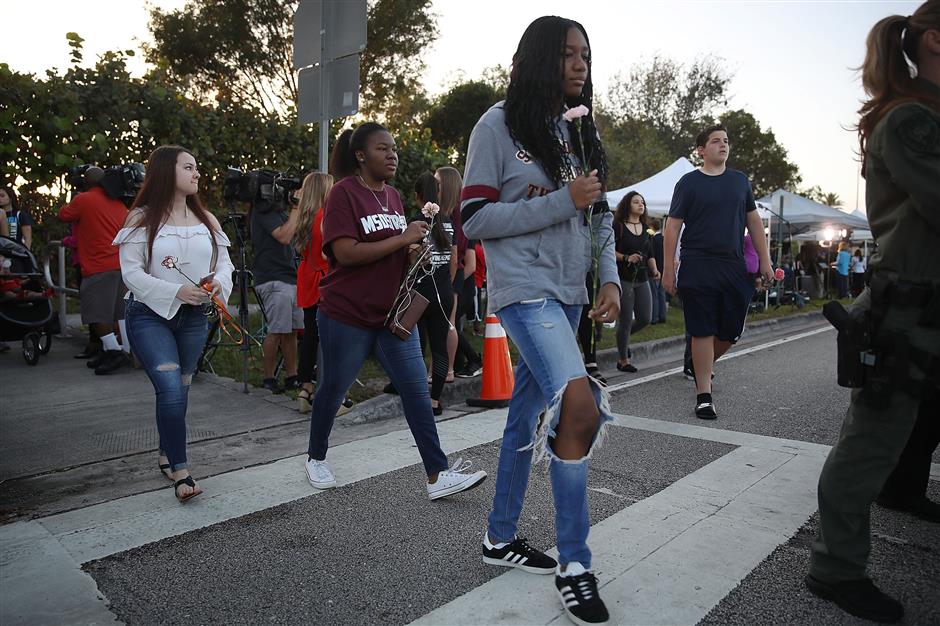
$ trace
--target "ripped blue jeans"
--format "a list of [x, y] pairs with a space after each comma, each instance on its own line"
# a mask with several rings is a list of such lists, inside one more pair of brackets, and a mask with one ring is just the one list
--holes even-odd
[[[497, 313], [502, 325], [520, 353], [521, 359], [515, 371], [515, 382], [499, 458], [493, 507], [488, 519], [488, 533], [492, 541], [507, 542], [515, 539], [534, 454], [537, 460], [548, 457], [550, 478], [555, 505], [557, 543], [560, 563], [578, 562], [588, 569], [591, 565], [591, 554], [587, 541], [590, 525], [587, 498], [588, 459], [599, 444], [612, 417], [606, 392], [591, 378], [591, 386], [600, 414], [600, 427], [586, 458], [565, 462], [555, 456], [548, 440], [554, 436], [561, 413], [562, 397], [569, 381], [587, 376], [576, 338], [582, 305], [567, 305], [553, 299], [540, 299], [508, 305]], [[545, 416], [540, 423], [539, 416], [544, 412]]]
[[127, 300], [125, 316], [127, 335], [133, 353], [143, 366], [154, 388], [156, 397], [156, 416], [160, 453], [166, 455], [173, 472], [187, 467], [185, 419], [188, 405], [188, 395], [192, 378], [205, 343], [208, 331], [208, 322], [202, 307], [183, 304], [173, 318], [168, 320], [156, 313], [147, 306], [131, 297]]

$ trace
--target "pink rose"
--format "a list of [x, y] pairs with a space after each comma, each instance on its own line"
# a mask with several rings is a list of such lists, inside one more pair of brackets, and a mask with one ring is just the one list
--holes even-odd
[[584, 105], [579, 105], [579, 106], [566, 110], [563, 114], [563, 119], [568, 122], [570, 122], [589, 114], [590, 110]]
[[785, 277], [785, 271], [781, 268], [777, 268], [774, 273], [774, 276], [775, 280], [780, 281], [784, 279]]
[[168, 269], [175, 269], [177, 264], [177, 259], [172, 256], [166, 256], [163, 260], [161, 264], [164, 267]]
[[426, 218], [430, 219], [434, 217], [440, 210], [439, 205], [435, 203], [427, 202], [421, 210], [421, 212]]

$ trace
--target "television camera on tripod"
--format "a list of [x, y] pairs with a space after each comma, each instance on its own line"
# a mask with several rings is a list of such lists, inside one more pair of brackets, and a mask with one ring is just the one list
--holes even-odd
[[[200, 369], [212, 371], [211, 360], [218, 347], [238, 346], [242, 355], [242, 372], [243, 392], [248, 394], [248, 365], [250, 358], [250, 341], [259, 339], [249, 334], [249, 291], [254, 293], [253, 276], [248, 264], [249, 218], [248, 214], [237, 211], [237, 202], [248, 203], [260, 210], [283, 206], [289, 203], [294, 190], [301, 187], [301, 179], [276, 170], [258, 169], [246, 172], [230, 166], [225, 173], [223, 194], [228, 212], [222, 223], [223, 228], [230, 228], [233, 235], [231, 239], [238, 249], [233, 279], [238, 295], [238, 321], [243, 330], [239, 342], [225, 342], [220, 332], [221, 321], [214, 322], [210, 330], [200, 363]], [[255, 298], [261, 308], [262, 319], [265, 315], [261, 299], [255, 292]]]

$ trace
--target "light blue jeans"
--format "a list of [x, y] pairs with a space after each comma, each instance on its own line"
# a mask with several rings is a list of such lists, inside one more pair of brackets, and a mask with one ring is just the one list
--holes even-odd
[[550, 445], [561, 414], [562, 397], [569, 381], [588, 376], [575, 337], [583, 305], [567, 305], [553, 299], [539, 299], [506, 306], [497, 313], [503, 327], [516, 346], [521, 357], [515, 372], [515, 385], [512, 396], [499, 459], [493, 508], [488, 519], [488, 531], [491, 541], [508, 542], [515, 538], [534, 454], [537, 461], [547, 457], [556, 513], [556, 532], [560, 563], [578, 562], [589, 569], [592, 555], [586, 543], [590, 525], [587, 496], [588, 459], [601, 442], [607, 426], [612, 419], [607, 394], [593, 379], [589, 379], [600, 414], [600, 427], [586, 456], [582, 459], [566, 461], [556, 457]]

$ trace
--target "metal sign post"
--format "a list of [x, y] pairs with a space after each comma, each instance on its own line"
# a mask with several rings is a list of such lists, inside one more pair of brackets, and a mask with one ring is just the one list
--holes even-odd
[[359, 72], [359, 53], [366, 48], [367, 36], [367, 13], [366, 0], [302, 0], [294, 14], [294, 65], [298, 72], [298, 119], [300, 123], [319, 122], [319, 155], [320, 171], [328, 171], [328, 156], [329, 124], [331, 119], [355, 114], [358, 110]]

